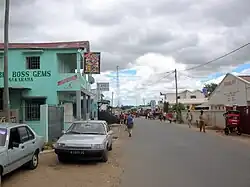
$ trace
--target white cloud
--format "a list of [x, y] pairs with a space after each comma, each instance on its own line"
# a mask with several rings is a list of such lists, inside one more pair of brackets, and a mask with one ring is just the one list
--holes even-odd
[[[212, 73], [219, 72], [230, 72], [235, 67], [249, 60], [249, 47], [242, 50], [231, 56], [197, 69], [186, 72], [182, 69], [204, 63], [236, 48], [245, 43], [249, 42], [250, 34], [250, 15], [249, 10], [250, 0], [234, 0], [226, 1], [204, 0], [143, 0], [139, 1], [125, 0], [93, 0], [89, 1], [79, 0], [73, 4], [71, 0], [12, 0], [11, 5], [10, 28], [10, 42], [42, 42], [80, 40], [89, 40], [91, 45], [91, 50], [102, 52], [101, 75], [95, 76], [97, 82], [104, 81], [110, 81], [111, 91], [106, 95], [111, 98], [111, 92], [116, 90], [115, 78], [107, 77], [108, 71], [115, 71], [117, 64], [122, 69], [132, 68], [137, 70], [135, 77], [127, 77], [121, 76], [120, 80], [121, 98], [123, 103], [134, 103], [138, 99], [142, 104], [142, 96], [148, 99], [159, 98], [159, 91], [166, 92], [174, 91], [175, 86], [173, 74], [165, 78], [165, 72], [178, 68], [178, 89], [199, 89], [203, 86], [200, 81]], [[0, 37], [3, 41], [3, 17], [4, 3], [0, 3]], [[219, 81], [219, 78], [209, 81]]]

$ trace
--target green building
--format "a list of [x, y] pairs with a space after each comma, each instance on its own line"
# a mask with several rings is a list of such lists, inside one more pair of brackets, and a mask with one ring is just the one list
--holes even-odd
[[[89, 50], [89, 42], [85, 41], [78, 42], [37, 43], [9, 43], [8, 64], [10, 103], [12, 120], [18, 122], [26, 123], [40, 135], [44, 136], [47, 141], [51, 141], [61, 134], [62, 130], [70, 124], [76, 119], [87, 119], [93, 116], [96, 104], [94, 100], [95, 94], [92, 93], [90, 87], [94, 82], [94, 78], [90, 75], [85, 75], [80, 72], [83, 67], [83, 53]], [[2, 122], [3, 120], [3, 89], [4, 83], [3, 79], [4, 55], [4, 46], [1, 42], [0, 47], [0, 114]]]

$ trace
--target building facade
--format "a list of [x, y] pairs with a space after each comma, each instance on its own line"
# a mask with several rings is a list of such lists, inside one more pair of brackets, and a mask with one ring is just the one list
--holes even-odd
[[224, 110], [224, 106], [231, 105], [246, 106], [250, 105], [250, 76], [237, 76], [228, 73], [216, 88], [209, 98], [208, 103], [211, 107], [212, 110], [216, 109], [220, 109]]
[[[39, 134], [44, 136], [48, 139], [50, 127], [51, 124], [51, 130], [59, 129], [56, 125], [59, 117], [64, 124], [64, 126], [72, 122], [75, 118], [82, 119], [86, 119], [90, 117], [92, 109], [93, 95], [90, 90], [90, 86], [94, 81], [92, 76], [81, 74], [79, 70], [83, 69], [83, 60], [82, 53], [86, 51], [89, 47], [89, 42], [81, 41], [83, 42], [69, 42], [47, 43], [17, 43], [9, 44], [8, 60], [9, 64], [8, 76], [9, 84], [11, 116], [18, 122], [23, 122], [28, 124]], [[3, 110], [3, 54], [3, 44], [0, 44], [0, 84], [1, 88], [0, 93], [0, 111]], [[40, 108], [45, 105], [46, 110]], [[57, 107], [63, 107], [63, 109], [59, 108]]]
[[[199, 90], [192, 91], [186, 90], [185, 91], [179, 92], [178, 95], [178, 102], [183, 104], [189, 108], [191, 106], [200, 105], [207, 102], [207, 98], [205, 98], [204, 94]], [[166, 96], [166, 100], [168, 103], [172, 105], [176, 103], [176, 94], [174, 93], [167, 93]]]

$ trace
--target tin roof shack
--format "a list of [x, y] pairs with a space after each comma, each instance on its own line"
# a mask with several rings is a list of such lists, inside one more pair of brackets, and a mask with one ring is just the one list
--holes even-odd
[[[91, 109], [91, 99], [90, 84], [86, 75], [80, 74], [80, 69], [83, 69], [83, 60], [82, 53], [88, 51], [89, 51], [89, 41], [79, 41], [77, 42], [66, 42], [44, 43], [9, 43], [9, 78], [11, 114], [16, 121], [22, 121], [28, 124], [39, 134], [45, 136], [47, 140], [51, 139], [55, 136], [60, 135], [64, 127], [64, 123], [69, 123], [73, 121], [73, 103], [77, 103], [77, 112], [78, 117], [84, 116], [86, 119]], [[0, 42], [0, 112], [3, 108], [3, 63], [4, 65], [3, 54], [4, 45]], [[81, 97], [82, 95], [85, 101], [81, 102]], [[93, 84], [93, 77], [91, 81]], [[76, 101], [78, 97], [79, 102]], [[64, 106], [58, 106], [59, 104]]]

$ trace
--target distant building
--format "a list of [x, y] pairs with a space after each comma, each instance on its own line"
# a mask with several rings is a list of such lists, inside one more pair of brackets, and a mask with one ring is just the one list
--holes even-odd
[[[194, 105], [199, 105], [207, 102], [207, 98], [205, 98], [204, 94], [199, 90], [192, 91], [186, 90], [185, 91], [179, 92], [178, 95], [178, 102], [183, 104], [187, 106]], [[166, 101], [169, 102], [170, 105], [172, 105], [176, 103], [176, 94], [174, 93], [166, 93]]]
[[211, 107], [212, 110], [224, 110], [224, 106], [231, 105], [246, 106], [250, 106], [250, 76], [236, 76], [232, 74], [228, 73], [224, 78], [219, 84], [209, 98], [208, 103]]

